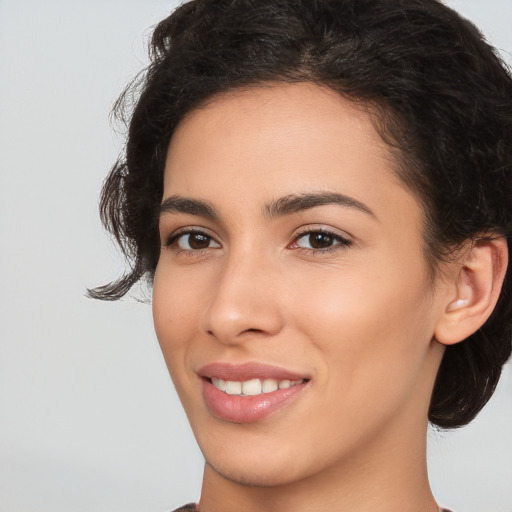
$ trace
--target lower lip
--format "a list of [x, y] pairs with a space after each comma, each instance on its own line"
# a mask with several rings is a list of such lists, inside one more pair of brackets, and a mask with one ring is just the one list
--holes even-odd
[[259, 421], [285, 406], [289, 403], [297, 398], [307, 385], [307, 381], [297, 384], [286, 389], [279, 389], [273, 392], [260, 394], [252, 396], [230, 395], [218, 389], [207, 379], [203, 379], [203, 394], [208, 408], [213, 415], [218, 418], [229, 422], [238, 423], [251, 423]]

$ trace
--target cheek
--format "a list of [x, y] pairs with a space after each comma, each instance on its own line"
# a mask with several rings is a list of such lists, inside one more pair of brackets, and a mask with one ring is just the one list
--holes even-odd
[[412, 385], [420, 371], [428, 351], [433, 331], [431, 327], [431, 289], [422, 265], [410, 268], [406, 274], [414, 277], [404, 278], [404, 266], [396, 265], [395, 270], [387, 264], [385, 273], [382, 269], [364, 265], [359, 267], [335, 269], [330, 279], [309, 279], [301, 292], [296, 294], [294, 309], [299, 331], [305, 333], [324, 362], [328, 379], [344, 392], [346, 398], [354, 393], [358, 395], [379, 393], [384, 383], [390, 392], [393, 387], [398, 391]]
[[308, 312], [309, 318], [316, 318], [315, 326], [303, 326], [302, 330], [309, 329], [309, 338], [314, 345], [324, 370], [321, 375], [322, 392], [319, 403], [321, 411], [331, 411], [325, 413], [329, 423], [336, 425], [335, 432], [342, 432], [356, 444], [377, 432], [381, 425], [385, 425], [412, 407], [424, 408], [425, 388], [422, 375], [428, 351], [428, 331], [420, 313], [423, 309], [419, 298], [414, 308], [408, 300], [411, 294], [389, 296], [373, 291], [370, 297], [362, 286], [354, 290], [347, 286], [342, 294], [339, 288], [327, 290], [333, 292], [323, 300], [316, 298]]
[[152, 300], [154, 324], [157, 337], [172, 378], [176, 382], [175, 375], [179, 368], [184, 368], [185, 352], [193, 329], [197, 329], [199, 312], [198, 291], [199, 282], [196, 282], [183, 272], [172, 270], [159, 265], [156, 270], [153, 285], [153, 296]]

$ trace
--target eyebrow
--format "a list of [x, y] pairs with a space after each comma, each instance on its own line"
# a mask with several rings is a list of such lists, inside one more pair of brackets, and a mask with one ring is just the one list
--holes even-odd
[[211, 219], [217, 219], [218, 216], [214, 207], [210, 204], [204, 201], [185, 197], [177, 195], [172, 195], [163, 201], [160, 206], [160, 216], [166, 213], [183, 213], [192, 215], [205, 217]]
[[266, 217], [273, 218], [278, 217], [317, 207], [332, 204], [355, 209], [377, 218], [370, 208], [363, 203], [355, 199], [340, 193], [324, 192], [318, 193], [309, 193], [288, 195], [280, 198], [268, 204], [264, 208], [264, 213]]
[[[333, 204], [355, 209], [377, 218], [370, 208], [361, 202], [344, 194], [328, 192], [321, 192], [315, 193], [294, 194], [281, 197], [265, 205], [263, 209], [264, 216], [270, 219], [287, 215], [314, 208], [320, 206]], [[215, 220], [219, 217], [214, 207], [206, 201], [184, 197], [177, 195], [172, 195], [165, 199], [160, 206], [160, 216], [167, 213], [181, 213], [204, 217]]]

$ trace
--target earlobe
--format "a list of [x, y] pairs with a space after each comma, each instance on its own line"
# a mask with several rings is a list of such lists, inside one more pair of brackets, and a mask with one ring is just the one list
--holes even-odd
[[498, 300], [507, 268], [508, 258], [507, 241], [502, 238], [485, 238], [473, 243], [463, 250], [460, 258], [449, 264], [454, 266], [451, 277], [452, 281], [448, 286], [450, 291], [445, 300], [445, 306], [437, 324], [435, 332], [435, 339], [441, 343], [447, 345], [455, 344], [465, 339], [476, 331], [484, 324], [491, 314]]

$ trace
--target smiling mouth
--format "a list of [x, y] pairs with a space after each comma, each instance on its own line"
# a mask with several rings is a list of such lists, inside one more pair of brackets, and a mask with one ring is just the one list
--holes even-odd
[[243, 381], [234, 381], [221, 379], [221, 378], [212, 377], [207, 379], [215, 388], [229, 395], [248, 396], [253, 396], [271, 393], [280, 390], [288, 389], [297, 385], [305, 383], [308, 379], [294, 380], [285, 379], [279, 380], [271, 378], [260, 379], [256, 378]]
[[309, 375], [301, 374], [281, 367], [254, 362], [240, 363], [236, 364], [216, 362], [204, 366], [197, 371], [202, 383], [202, 392], [205, 405], [213, 416], [224, 421], [235, 423], [253, 423], [261, 421], [299, 398], [309, 386], [311, 379]]

